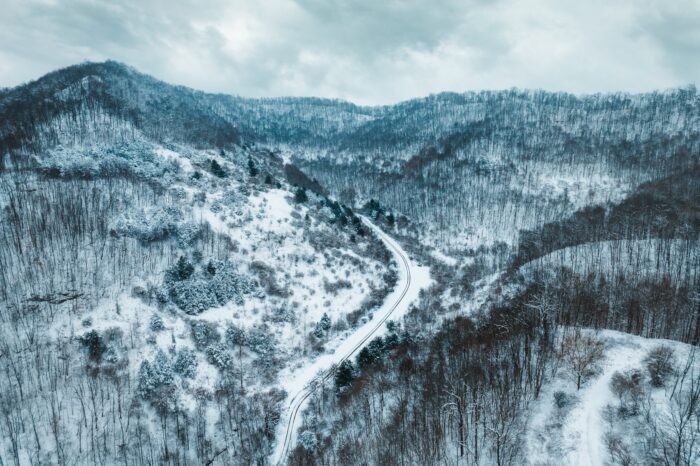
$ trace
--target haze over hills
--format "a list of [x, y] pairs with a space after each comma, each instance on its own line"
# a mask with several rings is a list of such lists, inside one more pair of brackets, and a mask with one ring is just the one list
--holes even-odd
[[[692, 464], [699, 459], [698, 363], [693, 350], [700, 342], [700, 97], [694, 87], [642, 94], [572, 94], [517, 90], [437, 94], [392, 105], [371, 107], [314, 97], [254, 99], [207, 93], [164, 83], [122, 64], [112, 61], [74, 65], [0, 93], [0, 372], [0, 464], [483, 464], [621, 463]], [[581, 431], [583, 412], [599, 413]]]

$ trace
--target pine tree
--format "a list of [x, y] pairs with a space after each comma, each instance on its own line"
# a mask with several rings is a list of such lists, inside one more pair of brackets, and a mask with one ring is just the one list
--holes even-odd
[[210, 276], [214, 276], [216, 273], [216, 268], [213, 262], [210, 260], [207, 265], [206, 271]]
[[296, 203], [304, 203], [308, 201], [308, 197], [304, 188], [300, 187], [298, 187], [295, 193], [295, 197], [294, 198]]
[[253, 160], [249, 156], [248, 161], [248, 167], [250, 176], [253, 177], [257, 176], [258, 172], [258, 170]]
[[357, 364], [360, 369], [364, 370], [372, 366], [374, 359], [371, 354], [367, 347], [363, 347], [360, 351], [357, 357]]
[[100, 335], [94, 330], [92, 330], [81, 337], [80, 340], [83, 345], [87, 347], [88, 351], [88, 355], [91, 360], [98, 363], [102, 361], [102, 356], [106, 350], [106, 346], [103, 341]]
[[331, 321], [327, 313], [324, 313], [319, 323], [321, 327], [324, 331], [326, 331], [330, 330], [331, 326]]
[[221, 166], [217, 161], [212, 159], [210, 164], [211, 172], [216, 176], [220, 178], [225, 178], [227, 175], [226, 171]]
[[339, 391], [351, 384], [355, 377], [355, 368], [350, 360], [344, 360], [339, 366], [336, 372], [335, 377], [335, 385], [337, 390]]
[[165, 329], [165, 327], [161, 317], [159, 315], [155, 314], [151, 317], [149, 326], [152, 332], [159, 332]]
[[173, 365], [173, 370], [185, 378], [194, 378], [196, 375], [196, 371], [198, 363], [196, 356], [193, 351], [188, 348], [184, 348], [178, 352]]
[[395, 218], [392, 212], [386, 217], [387, 221], [387, 224], [391, 227], [393, 227], [395, 223]]
[[184, 256], [180, 256], [177, 265], [177, 276], [179, 280], [185, 280], [189, 278], [194, 272], [194, 268], [192, 264], [188, 262]]

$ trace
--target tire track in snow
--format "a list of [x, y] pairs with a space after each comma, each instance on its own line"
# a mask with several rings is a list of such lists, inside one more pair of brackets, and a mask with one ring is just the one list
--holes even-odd
[[349, 336], [345, 341], [360, 338], [349, 349], [333, 355], [329, 367], [322, 369], [320, 378], [314, 373], [301, 390], [297, 391], [290, 399], [286, 410], [288, 414], [284, 428], [283, 437], [275, 449], [271, 458], [271, 464], [280, 465], [284, 463], [294, 442], [297, 429], [301, 420], [300, 412], [308, 399], [314, 392], [318, 384], [310, 384], [316, 381], [325, 382], [334, 375], [334, 368], [344, 361], [349, 359], [359, 350], [381, 329], [383, 325], [400, 305], [409, 305], [407, 295], [412, 286], [421, 286], [413, 281], [411, 271], [412, 265], [408, 256], [394, 240], [361, 215], [362, 221], [375, 232], [399, 261], [397, 261], [404, 270], [403, 284], [399, 295], [395, 297], [393, 293], [388, 296], [394, 302], [384, 302], [379, 319], [374, 319], [358, 329], [356, 333]]

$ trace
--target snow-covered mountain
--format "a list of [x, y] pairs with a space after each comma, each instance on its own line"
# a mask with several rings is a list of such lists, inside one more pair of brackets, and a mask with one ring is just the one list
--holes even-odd
[[[2, 366], [12, 378], [3, 380], [2, 399], [6, 423], [2, 444], [2, 462], [84, 464], [154, 461], [204, 464], [224, 447], [232, 450], [219, 459], [249, 464], [264, 461], [272, 447], [284, 394], [279, 378], [332, 351], [356, 328], [367, 322], [396, 284], [397, 266], [386, 247], [353, 210], [326, 196], [320, 186], [267, 150], [244, 145], [234, 127], [199, 107], [191, 92], [166, 85], [109, 62], [60, 71], [2, 95], [4, 162], [0, 174], [1, 238], [0, 297]], [[162, 435], [168, 440], [158, 447], [150, 440]], [[28, 438], [25, 421], [31, 418], [33, 434]], [[188, 438], [184, 449], [177, 438]]]
[[0, 464], [265, 464], [281, 459], [291, 464], [539, 464], [616, 463], [691, 464], [698, 459], [700, 409], [695, 401], [700, 386], [693, 349], [700, 343], [700, 98], [694, 87], [646, 94], [575, 95], [534, 91], [447, 93], [375, 108], [319, 98], [254, 99], [205, 93], [165, 83], [112, 61], [75, 65], [0, 94]]

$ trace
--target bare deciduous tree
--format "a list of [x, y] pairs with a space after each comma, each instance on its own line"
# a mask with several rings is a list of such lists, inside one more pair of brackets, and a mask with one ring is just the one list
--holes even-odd
[[563, 338], [561, 346], [561, 356], [564, 362], [568, 367], [576, 384], [577, 390], [579, 390], [582, 384], [594, 373], [596, 365], [604, 358], [604, 346], [602, 342], [593, 337], [584, 334], [577, 328], [573, 334], [569, 334]]

